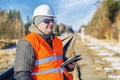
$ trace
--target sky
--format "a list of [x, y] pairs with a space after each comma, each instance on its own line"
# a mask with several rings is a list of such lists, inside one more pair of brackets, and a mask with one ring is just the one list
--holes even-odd
[[29, 20], [33, 19], [32, 18], [33, 13], [35, 8], [40, 5], [43, 4], [47, 4], [52, 7], [53, 10], [55, 14], [56, 18], [58, 24], [62, 23], [69, 26], [73, 26], [71, 27], [75, 30], [77, 30], [83, 25], [87, 25], [89, 23], [93, 16], [96, 10], [98, 5], [97, 2], [100, 1], [100, 2], [103, 0], [0, 0], [0, 8], [3, 10], [9, 11], [10, 10], [15, 10], [20, 11], [21, 16], [24, 23], [26, 23], [28, 19], [28, 15], [29, 16]]

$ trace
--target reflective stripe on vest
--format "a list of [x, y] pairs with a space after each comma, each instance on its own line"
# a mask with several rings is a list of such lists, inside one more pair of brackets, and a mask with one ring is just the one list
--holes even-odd
[[35, 65], [41, 64], [52, 61], [58, 59], [62, 59], [62, 56], [51, 56], [46, 58], [38, 60], [35, 61]]
[[[53, 69], [46, 70], [39, 72], [33, 72], [32, 75], [42, 74], [54, 72], [59, 73], [61, 73], [61, 70], [58, 68], [51, 68]], [[62, 70], [66, 70], [65, 67], [62, 67]]]

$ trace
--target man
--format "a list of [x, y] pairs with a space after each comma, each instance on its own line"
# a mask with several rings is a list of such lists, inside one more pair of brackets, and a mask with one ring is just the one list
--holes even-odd
[[14, 72], [15, 79], [20, 80], [72, 80], [72, 78], [70, 74], [68, 74], [67, 69], [69, 70], [73, 70], [75, 66], [75, 64], [69, 64], [66, 70], [66, 67], [61, 67], [61, 63], [62, 64], [64, 60], [63, 59], [63, 50], [62, 41], [58, 38], [55, 36], [54, 36], [53, 32], [54, 18], [55, 18], [54, 14], [52, 10], [48, 5], [44, 4], [39, 6], [38, 6], [34, 11], [32, 19], [33, 20], [33, 24], [31, 25], [29, 29], [30, 33], [18, 41], [18, 43], [16, 51], [15, 65]]

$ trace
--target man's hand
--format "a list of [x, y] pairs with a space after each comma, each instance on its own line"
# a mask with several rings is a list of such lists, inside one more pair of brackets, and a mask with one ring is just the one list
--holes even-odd
[[78, 62], [73, 62], [71, 63], [67, 65], [66, 64], [66, 69], [71, 72], [72, 71], [73, 71], [77, 63]]
[[67, 67], [73, 69], [74, 69], [77, 63], [75, 62], [71, 62], [73, 63], [68, 64]]

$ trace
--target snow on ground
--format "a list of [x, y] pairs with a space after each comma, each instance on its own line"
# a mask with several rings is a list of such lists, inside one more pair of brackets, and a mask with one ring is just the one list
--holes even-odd
[[[110, 67], [106, 67], [103, 69], [107, 72], [108, 72], [116, 70], [120, 71], [120, 57], [119, 53], [120, 55], [120, 45], [119, 45], [116, 43], [112, 43], [106, 42], [102, 40], [99, 40], [90, 36], [85, 36], [85, 41], [87, 41], [88, 45], [89, 48], [92, 49], [96, 50], [98, 53], [97, 55], [100, 56], [102, 56], [102, 60], [105, 61], [112, 63], [111, 64], [111, 69]], [[108, 74], [108, 77], [114, 80], [120, 80], [120, 75], [118, 74], [119, 75], [115, 74]], [[119, 56], [112, 56], [114, 55], [119, 55]]]
[[85, 36], [85, 40], [89, 40], [90, 44], [89, 42], [89, 45], [93, 45], [99, 47], [103, 47], [107, 49], [108, 49], [120, 54], [120, 45], [116, 44], [118, 43], [111, 44], [113, 43], [108, 43], [101, 40], [99, 40], [89, 36]]

